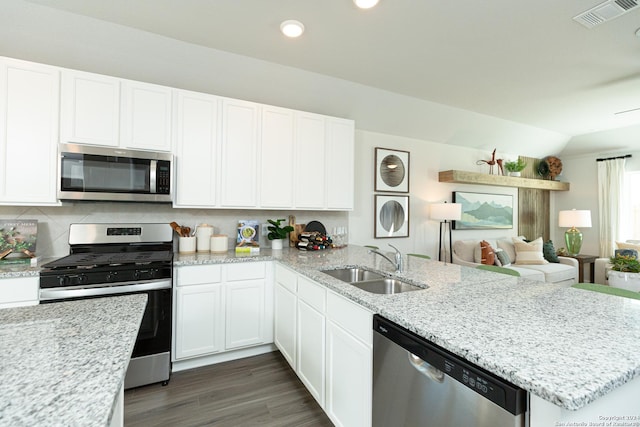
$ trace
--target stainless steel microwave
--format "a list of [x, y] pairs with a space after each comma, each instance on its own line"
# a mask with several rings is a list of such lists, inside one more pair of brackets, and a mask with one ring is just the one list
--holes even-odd
[[152, 152], [74, 144], [59, 144], [59, 159], [58, 200], [84, 200], [146, 202], [172, 202], [171, 184], [172, 164], [172, 157], [171, 153]]

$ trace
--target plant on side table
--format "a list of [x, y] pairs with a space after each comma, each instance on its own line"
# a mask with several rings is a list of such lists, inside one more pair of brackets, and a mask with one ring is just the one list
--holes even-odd
[[285, 219], [281, 219], [273, 220], [269, 219], [266, 221], [270, 224], [267, 228], [269, 232], [266, 237], [272, 242], [272, 249], [277, 250], [282, 249], [283, 245], [282, 240], [286, 239], [289, 232], [294, 231], [294, 229], [291, 225], [287, 225], [283, 227], [280, 226], [281, 222], [285, 221]]
[[634, 255], [617, 255], [610, 258], [611, 269], [608, 273], [608, 282], [610, 286], [640, 292], [640, 262]]
[[524, 170], [527, 165], [522, 158], [518, 158], [517, 161], [511, 161], [505, 162], [504, 167], [507, 172], [509, 172], [510, 177], [511, 176], [519, 176], [521, 175], [521, 171]]

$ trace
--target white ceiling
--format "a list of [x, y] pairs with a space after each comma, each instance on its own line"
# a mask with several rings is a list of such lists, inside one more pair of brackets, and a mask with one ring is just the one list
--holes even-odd
[[[567, 155], [598, 151], [614, 151], [640, 147], [640, 113], [614, 114], [618, 112], [640, 108], [640, 38], [634, 34], [640, 27], [640, 7], [590, 30], [572, 20], [574, 16], [598, 4], [602, 0], [538, 0], [526, 2], [507, 0], [449, 2], [431, 0], [381, 0], [378, 6], [370, 10], [357, 9], [351, 0], [70, 0], [30, 0], [36, 3], [166, 36], [175, 39], [319, 73], [410, 96], [456, 107], [577, 137], [562, 152]], [[286, 39], [278, 32], [279, 24], [286, 19], [297, 19], [304, 23], [307, 32], [299, 39]]]

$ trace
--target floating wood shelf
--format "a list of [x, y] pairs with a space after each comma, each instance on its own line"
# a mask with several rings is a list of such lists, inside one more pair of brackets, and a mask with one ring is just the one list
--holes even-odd
[[538, 189], [556, 191], [569, 191], [570, 187], [570, 183], [566, 182], [506, 176], [454, 170], [439, 171], [439, 182], [474, 184], [513, 187]]

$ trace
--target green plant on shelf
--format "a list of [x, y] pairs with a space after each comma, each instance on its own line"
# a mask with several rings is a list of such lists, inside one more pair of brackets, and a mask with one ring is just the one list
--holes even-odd
[[518, 157], [517, 161], [508, 161], [504, 163], [504, 167], [506, 171], [511, 172], [520, 172], [526, 168], [527, 164], [523, 159], [519, 158]]

